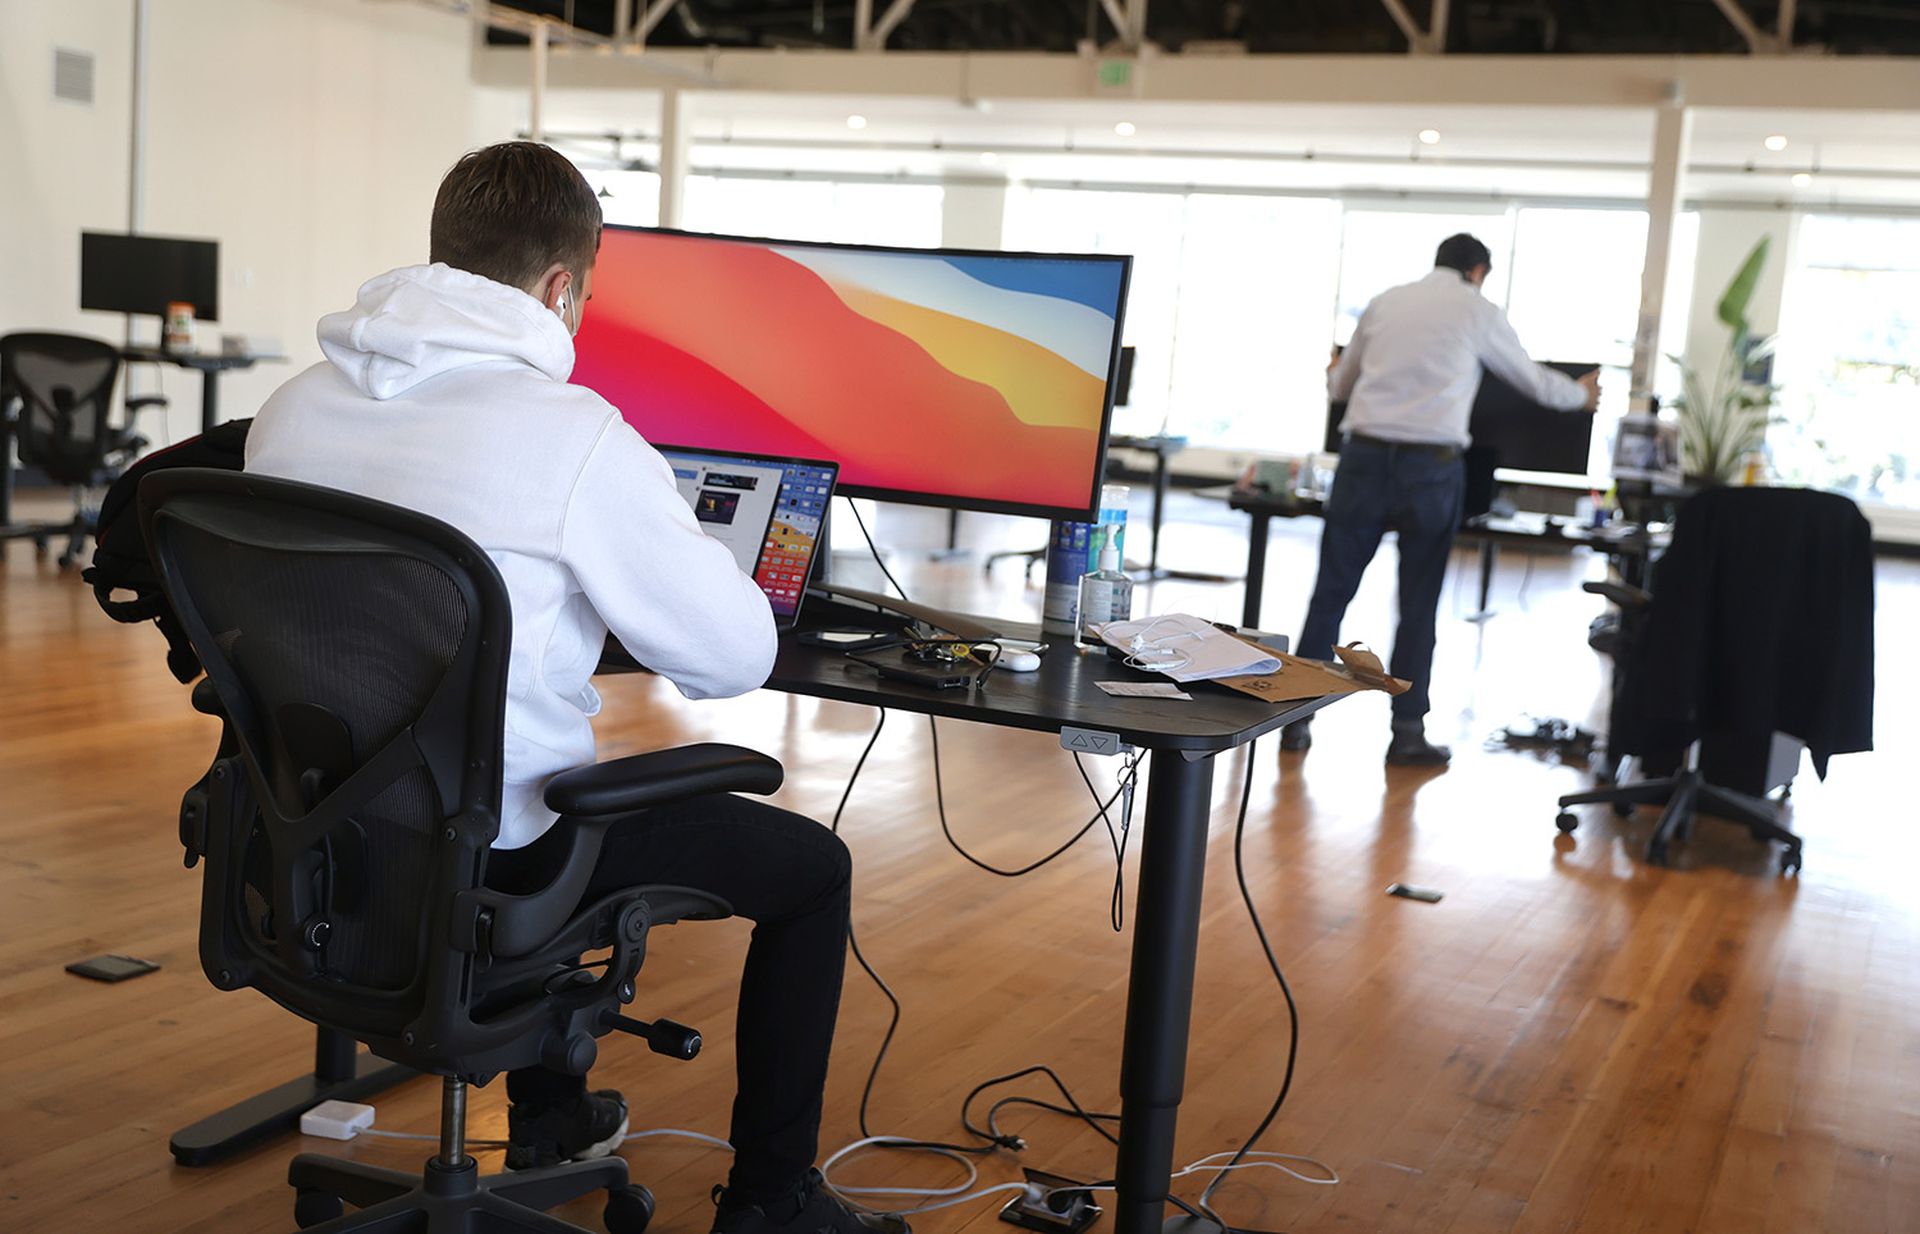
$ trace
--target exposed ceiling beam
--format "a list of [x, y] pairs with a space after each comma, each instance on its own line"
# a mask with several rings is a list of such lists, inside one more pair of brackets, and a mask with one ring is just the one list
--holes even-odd
[[1781, 41], [1760, 29], [1746, 11], [1739, 0], [1714, 0], [1715, 4], [1747, 44], [1749, 52], [1755, 54], [1771, 54], [1781, 50]]
[[672, 10], [681, 0], [654, 0], [647, 7], [632, 37], [634, 43], [644, 46], [646, 40]]
[[1448, 0], [1433, 0], [1431, 15], [1432, 30], [1423, 30], [1414, 19], [1403, 0], [1382, 0], [1383, 5], [1394, 22], [1408, 41], [1410, 52], [1414, 54], [1440, 54], [1445, 51], [1446, 31], [1449, 5]]
[[884, 50], [886, 44], [893, 31], [903, 22], [913, 9], [915, 0], [894, 0], [874, 28], [871, 36], [876, 49]]

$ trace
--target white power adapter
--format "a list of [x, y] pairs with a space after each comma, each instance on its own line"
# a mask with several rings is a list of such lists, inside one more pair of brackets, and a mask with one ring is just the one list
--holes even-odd
[[375, 1118], [374, 1106], [328, 1099], [301, 1115], [300, 1126], [301, 1134], [344, 1141], [354, 1139], [360, 1132], [373, 1126]]

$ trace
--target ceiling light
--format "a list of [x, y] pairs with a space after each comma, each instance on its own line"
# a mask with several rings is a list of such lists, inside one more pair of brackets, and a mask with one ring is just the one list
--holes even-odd
[[1137, 131], [1136, 127], [1131, 121], [1118, 121], [1114, 126], [1114, 132], [1120, 137], [1133, 137]]
[[1813, 178], [1810, 173], [1802, 172], [1794, 174], [1791, 178], [1792, 185], [1797, 188], [1806, 188], [1812, 184]]
[[854, 130], [861, 130], [867, 127], [868, 120], [864, 115], [856, 114], [851, 114], [846, 119], [846, 124], [849, 129]]
[[1425, 145], [1435, 145], [1442, 139], [1439, 130], [1429, 128], [1421, 130], [1418, 134], [1418, 140]]
[[982, 164], [991, 165], [997, 163], [998, 157], [996, 153], [992, 151], [984, 151], [979, 154], [979, 160]]
[[1777, 134], [1766, 137], [1763, 144], [1768, 151], [1778, 152], [1782, 151], [1789, 145], [1787, 136]]

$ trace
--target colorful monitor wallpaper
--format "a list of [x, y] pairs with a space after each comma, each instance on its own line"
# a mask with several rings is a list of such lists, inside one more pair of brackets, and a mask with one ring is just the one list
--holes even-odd
[[1126, 259], [957, 254], [799, 245], [609, 227], [603, 238], [591, 301], [577, 339], [573, 380], [606, 396], [649, 441], [840, 461], [842, 485], [964, 504], [1088, 509], [1097, 487], [1107, 392], [1128, 269]]

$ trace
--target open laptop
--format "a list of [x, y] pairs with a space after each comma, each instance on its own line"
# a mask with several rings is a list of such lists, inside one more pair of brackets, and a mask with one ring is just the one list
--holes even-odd
[[819, 549], [820, 530], [838, 477], [838, 463], [675, 446], [656, 446], [672, 468], [679, 489], [706, 533], [731, 549], [742, 571], [758, 582], [769, 599], [778, 629], [784, 633], [795, 625]]

